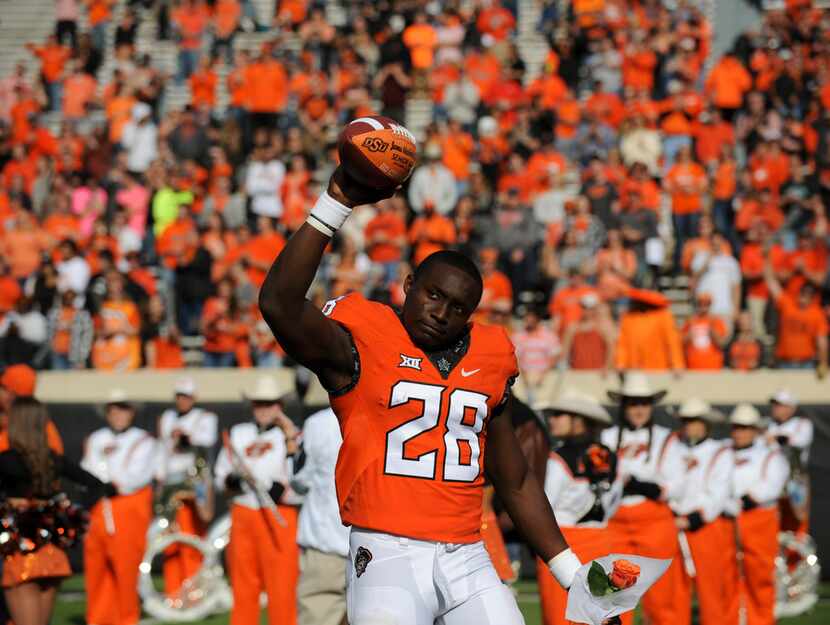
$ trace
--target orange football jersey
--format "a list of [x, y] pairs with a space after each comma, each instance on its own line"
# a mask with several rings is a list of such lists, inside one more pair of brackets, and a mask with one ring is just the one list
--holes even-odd
[[479, 541], [484, 477], [483, 469], [486, 432], [489, 419], [502, 402], [510, 381], [519, 373], [512, 344], [502, 328], [472, 324], [467, 352], [444, 377], [421, 349], [414, 345], [395, 311], [386, 305], [368, 301], [357, 293], [329, 302], [323, 312], [344, 326], [352, 336], [359, 363], [359, 374], [353, 386], [331, 395], [331, 405], [339, 419], [343, 440], [336, 468], [336, 485], [343, 524], [417, 539], [455, 543], [469, 543]]

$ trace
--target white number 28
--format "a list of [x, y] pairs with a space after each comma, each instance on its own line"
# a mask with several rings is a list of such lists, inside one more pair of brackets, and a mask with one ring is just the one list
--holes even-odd
[[[438, 449], [432, 450], [414, 458], [407, 456], [405, 448], [408, 441], [439, 426], [441, 419], [442, 397], [446, 389], [442, 386], [406, 381], [400, 381], [392, 387], [390, 409], [415, 401], [423, 402], [423, 409], [420, 416], [404, 423], [388, 432], [386, 438], [385, 473], [395, 475], [428, 479], [436, 479]], [[456, 388], [449, 395], [445, 423], [443, 480], [455, 482], [474, 482], [480, 474], [479, 460], [481, 451], [478, 436], [482, 430], [488, 413], [487, 396], [483, 394]], [[470, 448], [469, 463], [462, 462], [461, 442], [465, 442]], [[467, 424], [464, 419], [468, 409], [474, 410], [474, 421]]]

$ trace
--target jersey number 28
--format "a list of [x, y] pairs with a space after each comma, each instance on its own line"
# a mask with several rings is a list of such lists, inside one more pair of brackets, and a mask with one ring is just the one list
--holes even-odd
[[[390, 409], [415, 401], [422, 402], [423, 408], [420, 416], [404, 423], [388, 432], [386, 438], [385, 473], [395, 475], [428, 479], [436, 479], [438, 449], [433, 450], [416, 457], [409, 457], [406, 452], [406, 445], [408, 441], [439, 426], [441, 419], [442, 398], [446, 388], [442, 386], [406, 381], [400, 381], [392, 387]], [[488, 411], [486, 395], [462, 389], [455, 389], [449, 394], [448, 407], [445, 420], [443, 480], [453, 482], [474, 482], [480, 474], [479, 462], [480, 454], [479, 435], [484, 425]], [[469, 458], [462, 458], [462, 443], [469, 447]]]

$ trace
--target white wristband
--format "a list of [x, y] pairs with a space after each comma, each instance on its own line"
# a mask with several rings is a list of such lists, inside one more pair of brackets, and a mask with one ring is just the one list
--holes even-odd
[[577, 571], [583, 565], [570, 548], [568, 548], [550, 559], [547, 564], [551, 572], [558, 582], [564, 589], [568, 589], [572, 584]]
[[318, 199], [311, 211], [306, 221], [307, 223], [322, 233], [328, 236], [333, 236], [337, 230], [341, 227], [353, 210], [333, 198], [325, 191]]

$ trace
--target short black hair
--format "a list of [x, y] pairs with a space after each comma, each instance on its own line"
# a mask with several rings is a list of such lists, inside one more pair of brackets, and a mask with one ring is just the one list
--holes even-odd
[[457, 251], [449, 250], [442, 250], [433, 253], [426, 257], [415, 269], [413, 275], [413, 280], [416, 281], [428, 270], [432, 267], [438, 265], [448, 265], [460, 270], [469, 276], [476, 282], [479, 292], [479, 298], [483, 290], [483, 280], [478, 267], [469, 257]]

